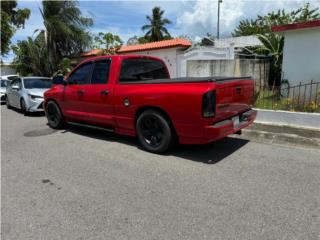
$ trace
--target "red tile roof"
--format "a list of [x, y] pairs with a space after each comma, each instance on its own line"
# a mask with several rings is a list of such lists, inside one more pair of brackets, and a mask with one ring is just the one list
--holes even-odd
[[297, 23], [291, 24], [282, 25], [272, 26], [272, 31], [275, 32], [281, 32], [291, 30], [304, 29], [309, 28], [320, 27], [320, 18], [319, 20], [315, 20], [301, 23]]
[[96, 56], [102, 53], [102, 49], [95, 49], [93, 50], [92, 50], [88, 52], [82, 54], [81, 57], [87, 57]]
[[135, 45], [122, 46], [118, 51], [118, 53], [123, 53], [136, 52], [143, 51], [160, 49], [178, 47], [187, 48], [191, 46], [192, 44], [191, 42], [185, 39], [180, 38], [176, 38], [174, 39], [166, 40], [154, 42], [147, 43], [143, 44]]

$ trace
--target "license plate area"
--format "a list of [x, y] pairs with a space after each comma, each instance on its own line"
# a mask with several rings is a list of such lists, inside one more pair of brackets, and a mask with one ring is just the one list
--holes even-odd
[[234, 116], [236, 117], [232, 117], [233, 125], [234, 128], [238, 128], [240, 125], [240, 123], [239, 116]]

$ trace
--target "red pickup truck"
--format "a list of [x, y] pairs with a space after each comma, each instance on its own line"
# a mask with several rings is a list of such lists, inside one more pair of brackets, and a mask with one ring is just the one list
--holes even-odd
[[254, 84], [251, 78], [210, 77], [200, 78], [170, 78], [169, 73], [164, 63], [161, 59], [148, 56], [132, 55], [115, 55], [91, 58], [82, 62], [59, 84], [54, 85], [51, 89], [45, 92], [44, 107], [49, 125], [53, 128], [60, 128], [66, 123], [105, 129], [123, 135], [137, 136], [143, 148], [151, 152], [160, 153], [166, 151], [176, 142], [183, 144], [205, 144], [222, 138], [239, 131], [253, 122], [257, 112], [251, 109], [254, 93]]

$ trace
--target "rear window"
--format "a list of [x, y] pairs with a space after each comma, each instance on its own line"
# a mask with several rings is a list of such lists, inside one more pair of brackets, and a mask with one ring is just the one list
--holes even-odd
[[156, 60], [148, 59], [136, 59], [130, 58], [132, 59], [127, 59], [123, 60], [121, 68], [120, 78], [119, 82], [124, 82], [143, 81], [157, 79], [168, 79], [169, 77], [166, 67], [162, 62]]

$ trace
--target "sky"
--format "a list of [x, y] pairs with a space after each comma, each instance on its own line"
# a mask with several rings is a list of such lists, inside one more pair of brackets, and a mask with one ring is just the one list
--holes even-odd
[[[141, 36], [144, 34], [140, 27], [147, 23], [145, 15], [150, 15], [153, 7], [158, 6], [162, 8], [165, 12], [164, 16], [173, 22], [167, 27], [172, 36], [176, 37], [180, 36], [187, 35], [196, 40], [204, 36], [208, 33], [212, 33], [216, 36], [217, 26], [217, 14], [218, 0], [197, 0], [187, 1], [181, 0], [171, 1], [167, 0], [149, 1], [144, 0], [136, 1], [113, 0], [111, 1], [79, 1], [79, 7], [83, 15], [93, 18], [94, 24], [89, 30], [92, 34], [100, 32], [111, 32], [120, 36], [124, 42], [134, 35]], [[271, 11], [281, 9], [285, 9], [289, 11], [303, 6], [306, 2], [310, 2], [312, 7], [320, 7], [320, 0], [311, 0], [307, 1], [301, 0], [223, 0], [220, 6], [220, 37], [229, 37], [241, 19], [253, 19], [258, 15], [266, 14]], [[18, 8], [29, 8], [31, 11], [31, 16], [26, 22], [24, 29], [18, 29], [12, 39], [13, 44], [20, 40], [24, 40], [29, 36], [35, 36], [35, 30], [44, 28], [42, 18], [39, 9], [41, 6], [41, 1], [18, 1]], [[3, 58], [3, 62], [10, 63], [15, 56], [11, 51], [7, 56]]]

